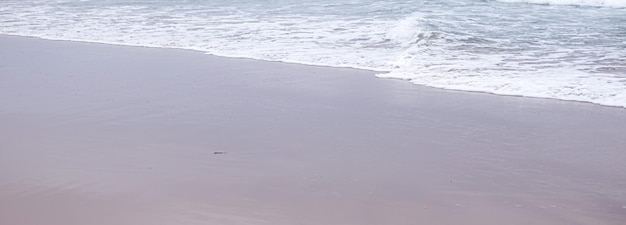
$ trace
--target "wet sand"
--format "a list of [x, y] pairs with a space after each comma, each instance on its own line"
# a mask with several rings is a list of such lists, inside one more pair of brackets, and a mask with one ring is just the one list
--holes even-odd
[[221, 224], [256, 224], [260, 225], [329, 224], [389, 225], [418, 224], [551, 224], [624, 224], [626, 216], [626, 110], [583, 103], [441, 90], [413, 85], [405, 81], [375, 78], [372, 71], [310, 66], [252, 60], [215, 57], [192, 51], [118, 46], [0, 36], [0, 224], [23, 225], [47, 224], [52, 225]]

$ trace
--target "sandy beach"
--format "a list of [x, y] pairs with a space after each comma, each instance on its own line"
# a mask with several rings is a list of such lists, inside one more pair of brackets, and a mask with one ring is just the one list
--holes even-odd
[[0, 35], [0, 225], [138, 225], [200, 224], [223, 225], [389, 225], [427, 224], [442, 225], [535, 224], [558, 225], [589, 224], [623, 225], [626, 219], [626, 109], [574, 102], [443, 90], [424, 87], [400, 80], [375, 78], [373, 71], [312, 66], [211, 56], [195, 51], [106, 45]]

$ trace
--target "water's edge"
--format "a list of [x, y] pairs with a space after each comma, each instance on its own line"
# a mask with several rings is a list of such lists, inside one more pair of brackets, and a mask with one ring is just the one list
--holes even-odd
[[[335, 66], [329, 65], [283, 60], [273, 60], [254, 58], [250, 57], [236, 56], [222, 55], [210, 53], [202, 50], [182, 48], [177, 47], [157, 46], [136, 45], [121, 43], [112, 43], [100, 41], [86, 40], [71, 40], [48, 38], [34, 36], [7, 34], [0, 34], [0, 37], [4, 36], [7, 37], [32, 38], [51, 41], [56, 41], [93, 44], [99, 44], [117, 46], [164, 49], [169, 49], [195, 52], [218, 57], [256, 60], [270, 62], [295, 64], [309, 66], [316, 66], [334, 68], [341, 68], [361, 70], [369, 71], [375, 73], [375, 77], [379, 78], [388, 79], [407, 80], [405, 81], [410, 82], [410, 79], [397, 78], [393, 77], [387, 77], [383, 74], [391, 71], [376, 70], [369, 68], [363, 68], [347, 66]], [[546, 97], [514, 94], [504, 94], [478, 90], [466, 90], [432, 86], [411, 82], [415, 85], [431, 88], [453, 91], [488, 94], [500, 96], [515, 97], [529, 98], [546, 99], [569, 102], [573, 102], [597, 105], [602, 107], [621, 108], [626, 109], [626, 106], [605, 104], [598, 103], [587, 101], [574, 100]]]

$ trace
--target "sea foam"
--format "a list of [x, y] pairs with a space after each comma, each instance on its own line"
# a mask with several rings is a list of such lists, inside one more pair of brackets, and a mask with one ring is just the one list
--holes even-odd
[[[28, 1], [6, 0], [0, 6], [0, 34], [31, 36], [49, 39], [93, 42], [122, 45], [173, 48], [196, 50], [219, 56], [247, 58], [325, 66], [358, 68], [379, 71], [379, 77], [404, 79], [417, 84], [441, 88], [590, 102], [604, 105], [626, 107], [626, 33], [626, 9], [605, 7], [534, 6], [529, 8], [527, 4], [461, 0], [423, 1], [376, 1], [372, 0], [295, 2], [284, 0], [246, 4], [224, 1], [183, 1], [177, 2], [153, 0], [149, 3], [137, 1]], [[607, 4], [611, 1], [568, 1], [592, 4]]]
[[588, 6], [612, 7], [621, 8], [626, 7], [626, 0], [497, 0], [502, 2], [519, 3], [545, 4], [554, 5], [567, 5]]

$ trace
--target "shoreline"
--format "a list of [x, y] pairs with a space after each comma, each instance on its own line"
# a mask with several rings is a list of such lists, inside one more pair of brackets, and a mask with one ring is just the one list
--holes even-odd
[[219, 57], [188, 50], [139, 47], [47, 40], [29, 37], [0, 36], [0, 93], [0, 224], [7, 224], [212, 224], [434, 224], [619, 224], [626, 219], [626, 174], [625, 156], [626, 109], [586, 103], [437, 89], [398, 80], [376, 78], [371, 71]]
[[194, 52], [212, 56], [236, 59], [258, 60], [261, 61], [277, 63], [282, 63], [306, 66], [313, 66], [334, 68], [347, 69], [361, 70], [373, 72], [373, 76], [380, 79], [391, 79], [404, 81], [413, 85], [417, 85], [428, 88], [433, 88], [443, 90], [486, 94], [498, 96], [530, 98], [545, 99], [561, 101], [582, 103], [608, 107], [626, 109], [626, 105], [624, 106], [605, 104], [597, 103], [589, 101], [565, 99], [561, 99], [553, 97], [542, 97], [530, 96], [519, 94], [501, 94], [493, 93], [493, 91], [481, 91], [457, 89], [442, 87], [437, 87], [414, 83], [406, 79], [387, 77], [380, 77], [381, 73], [388, 73], [388, 70], [378, 70], [371, 68], [364, 68], [349, 66], [332, 66], [321, 64], [290, 61], [272, 60], [239, 56], [218, 55], [210, 53], [205, 50], [200, 50], [196, 49], [175, 47], [157, 46], [147, 46], [116, 43], [110, 43], [98, 41], [80, 40], [71, 40], [47, 38], [33, 36], [29, 36], [9, 34], [0, 34], [0, 36], [7, 36], [27, 38], [32, 38], [52, 41], [71, 42], [91, 44], [98, 44], [116, 46], [134, 47], [143, 48], [169, 49]]
[[207, 52], [206, 50], [195, 49], [189, 48], [173, 47], [161, 46], [136, 45], [119, 43], [112, 43], [100, 41], [80, 40], [71, 40], [63, 39], [45, 38], [36, 36], [32, 36], [12, 34], [0, 34], [0, 36], [12, 37], [42, 39], [40, 40], [54, 41], [69, 42], [91, 44], [97, 44], [115, 46], [145, 48], [166, 49], [186, 51], [194, 52], [212, 56], [215, 57], [219, 57], [235, 59], [241, 59], [254, 60], [277, 63], [295, 64], [296, 65], [309, 66], [328, 67], [333, 68], [348, 69], [361, 70], [368, 71], [376, 73], [385, 72], [390, 72], [386, 70], [379, 70], [372, 68], [359, 67], [349, 66], [331, 66], [323, 64], [307, 63], [304, 62], [288, 61], [270, 60], [266, 59], [254, 58], [242, 56], [237, 56], [219, 55]]

